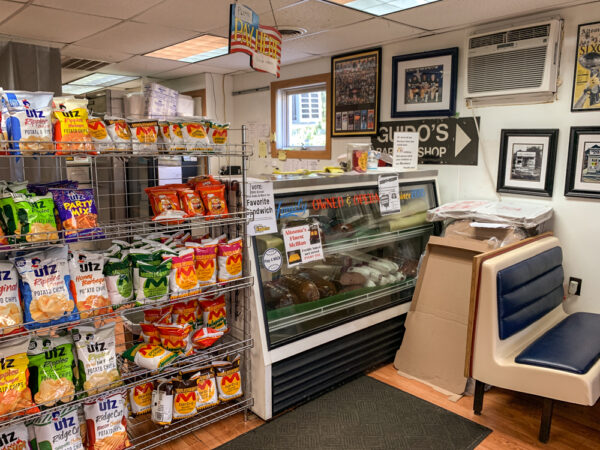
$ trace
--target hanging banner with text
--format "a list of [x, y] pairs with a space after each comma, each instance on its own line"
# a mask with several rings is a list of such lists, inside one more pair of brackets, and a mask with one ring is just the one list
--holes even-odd
[[[418, 155], [418, 164], [477, 165], [479, 140], [475, 118], [444, 118], [442, 119], [426, 119], [403, 121], [380, 122], [377, 135], [371, 138], [374, 149], [387, 154], [393, 155], [394, 139], [394, 132], [415, 132], [419, 134]], [[477, 118], [478, 124], [481, 118]]]
[[241, 52], [250, 55], [250, 66], [255, 70], [275, 74], [279, 79], [280, 71], [282, 36], [275, 28], [267, 26], [261, 26], [259, 23], [259, 16], [251, 9], [238, 3], [230, 5], [229, 53], [234, 53]]
[[277, 232], [277, 225], [275, 217], [275, 207], [273, 189], [273, 185], [271, 181], [266, 181], [262, 182], [248, 182], [246, 190], [247, 195], [246, 202], [246, 210], [253, 213], [253, 219], [248, 223], [247, 230], [249, 235], [255, 235], [268, 234]]

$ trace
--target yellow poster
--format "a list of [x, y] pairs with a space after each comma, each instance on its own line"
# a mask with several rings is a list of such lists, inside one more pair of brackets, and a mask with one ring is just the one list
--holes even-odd
[[573, 90], [572, 111], [600, 110], [600, 22], [592, 23], [579, 25], [578, 30], [577, 53]]

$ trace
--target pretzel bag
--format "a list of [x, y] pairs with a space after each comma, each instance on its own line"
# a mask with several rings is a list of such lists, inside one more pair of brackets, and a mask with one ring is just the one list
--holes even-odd
[[[27, 351], [30, 339], [26, 337], [11, 338], [0, 341], [0, 417], [13, 412], [19, 415], [38, 412], [39, 410], [32, 401], [31, 391], [28, 386], [29, 378]], [[2, 418], [1, 420], [5, 420], [8, 418]]]
[[87, 424], [88, 436], [87, 450], [121, 450], [130, 447], [131, 445], [127, 435], [127, 409], [126, 404], [127, 398], [127, 394], [126, 390], [121, 390], [110, 394], [104, 395], [89, 401], [84, 402], [83, 408]]

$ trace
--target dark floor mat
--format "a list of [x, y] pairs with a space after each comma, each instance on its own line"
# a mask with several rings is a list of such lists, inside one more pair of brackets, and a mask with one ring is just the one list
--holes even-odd
[[462, 417], [367, 376], [363, 376], [293, 410], [219, 447], [223, 450], [234, 449], [279, 449], [284, 450], [303, 449], [337, 449], [341, 450], [384, 449], [473, 449], [490, 433], [490, 429]]

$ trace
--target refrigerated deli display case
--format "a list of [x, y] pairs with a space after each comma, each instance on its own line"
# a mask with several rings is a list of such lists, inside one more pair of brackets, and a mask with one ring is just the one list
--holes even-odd
[[[404, 318], [413, 295], [419, 260], [430, 235], [436, 232], [434, 225], [426, 221], [426, 211], [439, 205], [435, 170], [399, 173], [400, 212], [382, 215], [379, 206], [388, 200], [378, 194], [378, 174], [314, 175], [272, 178], [278, 232], [254, 237], [251, 269], [256, 281], [253, 290], [252, 314], [254, 346], [252, 350], [252, 372], [255, 400], [253, 411], [263, 419], [269, 419], [280, 412], [309, 399], [355, 375], [380, 364], [391, 361], [402, 339]], [[317, 244], [309, 258], [291, 246], [288, 236], [302, 229], [308, 233], [310, 244]], [[322, 259], [318, 251], [319, 240], [321, 244]]]

